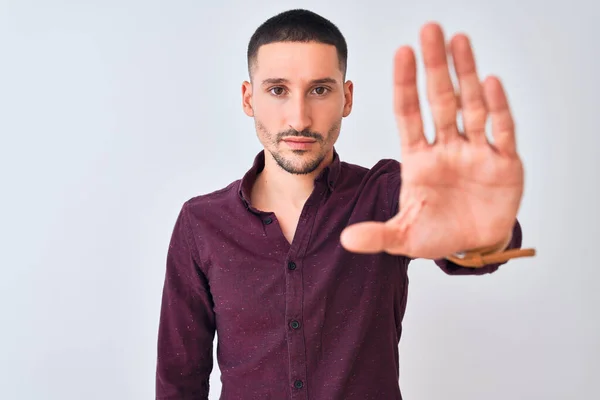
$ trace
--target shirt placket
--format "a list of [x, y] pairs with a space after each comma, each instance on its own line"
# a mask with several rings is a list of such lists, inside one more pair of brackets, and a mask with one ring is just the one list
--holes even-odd
[[307, 363], [303, 324], [303, 255], [305, 251], [306, 241], [304, 240], [311, 217], [311, 206], [306, 204], [300, 216], [292, 245], [285, 261], [286, 275], [286, 332], [289, 356], [289, 364], [291, 391], [291, 400], [308, 399], [307, 374], [306, 367]]
[[304, 260], [318, 206], [319, 199], [322, 195], [322, 189], [318, 183], [316, 189], [306, 203], [300, 216], [293, 241], [285, 261], [286, 275], [286, 327], [289, 358], [289, 365], [291, 390], [291, 400], [309, 400], [309, 390], [307, 372], [306, 344], [303, 320], [303, 307], [304, 301], [303, 274]]

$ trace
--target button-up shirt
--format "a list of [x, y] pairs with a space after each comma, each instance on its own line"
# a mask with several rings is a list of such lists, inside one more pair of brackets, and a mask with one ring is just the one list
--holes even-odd
[[[409, 258], [385, 253], [357, 254], [344, 250], [339, 241], [342, 230], [351, 224], [363, 221], [385, 221], [397, 214], [401, 181], [400, 162], [385, 159], [368, 168], [341, 161], [335, 150], [333, 162], [315, 179], [313, 191], [303, 207], [291, 245], [284, 236], [275, 213], [256, 209], [250, 202], [251, 187], [264, 166], [264, 154], [261, 150], [253, 165], [242, 178], [215, 192], [194, 197], [184, 203], [176, 221], [168, 250], [159, 326], [156, 395], [157, 400], [193, 400], [208, 399], [210, 375], [213, 369], [213, 341], [217, 337], [217, 360], [221, 375], [221, 400], [333, 400], [402, 399], [399, 383], [399, 343], [407, 298]], [[496, 271], [500, 264], [476, 268], [461, 267], [441, 258], [433, 261], [447, 274], [486, 274]], [[521, 247], [521, 228], [516, 220], [510, 249]]]

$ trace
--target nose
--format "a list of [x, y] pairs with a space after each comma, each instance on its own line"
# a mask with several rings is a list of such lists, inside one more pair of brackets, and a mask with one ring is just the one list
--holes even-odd
[[296, 96], [289, 100], [288, 121], [288, 125], [292, 128], [299, 132], [300, 132], [310, 127], [312, 123], [312, 120], [310, 116], [310, 106], [304, 97], [305, 96]]

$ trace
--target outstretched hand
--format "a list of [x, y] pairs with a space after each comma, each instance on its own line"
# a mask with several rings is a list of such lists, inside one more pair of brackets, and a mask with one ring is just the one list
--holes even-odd
[[[441, 258], [456, 252], [493, 245], [509, 239], [515, 223], [523, 192], [524, 178], [523, 166], [516, 148], [514, 123], [504, 90], [498, 78], [490, 76], [482, 82], [478, 76], [473, 53], [468, 37], [459, 33], [450, 40], [449, 47], [459, 84], [458, 91], [453, 85], [449, 69], [446, 44], [441, 27], [433, 22], [422, 27], [420, 38], [426, 74], [427, 94], [435, 125], [435, 140], [430, 144], [425, 137], [416, 79], [417, 73], [415, 55], [411, 47], [405, 46], [397, 50], [394, 61], [394, 108], [400, 136], [402, 161], [401, 174], [402, 179], [398, 215], [385, 222], [361, 222], [346, 228], [341, 237], [342, 245], [350, 251], [361, 253], [385, 252], [429, 259]], [[485, 129], [488, 116], [491, 120], [492, 144], [488, 141]], [[458, 132], [457, 117], [460, 110], [465, 132]]]

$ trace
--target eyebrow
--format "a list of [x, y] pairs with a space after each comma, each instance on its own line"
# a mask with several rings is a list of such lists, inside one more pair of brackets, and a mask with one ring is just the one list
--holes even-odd
[[[288, 84], [291, 82], [287, 79], [283, 78], [269, 78], [262, 81], [263, 86], [275, 84]], [[311, 86], [312, 85], [317, 84], [330, 84], [334, 85], [338, 83], [334, 78], [320, 78], [322, 79], [317, 79], [310, 81]]]

